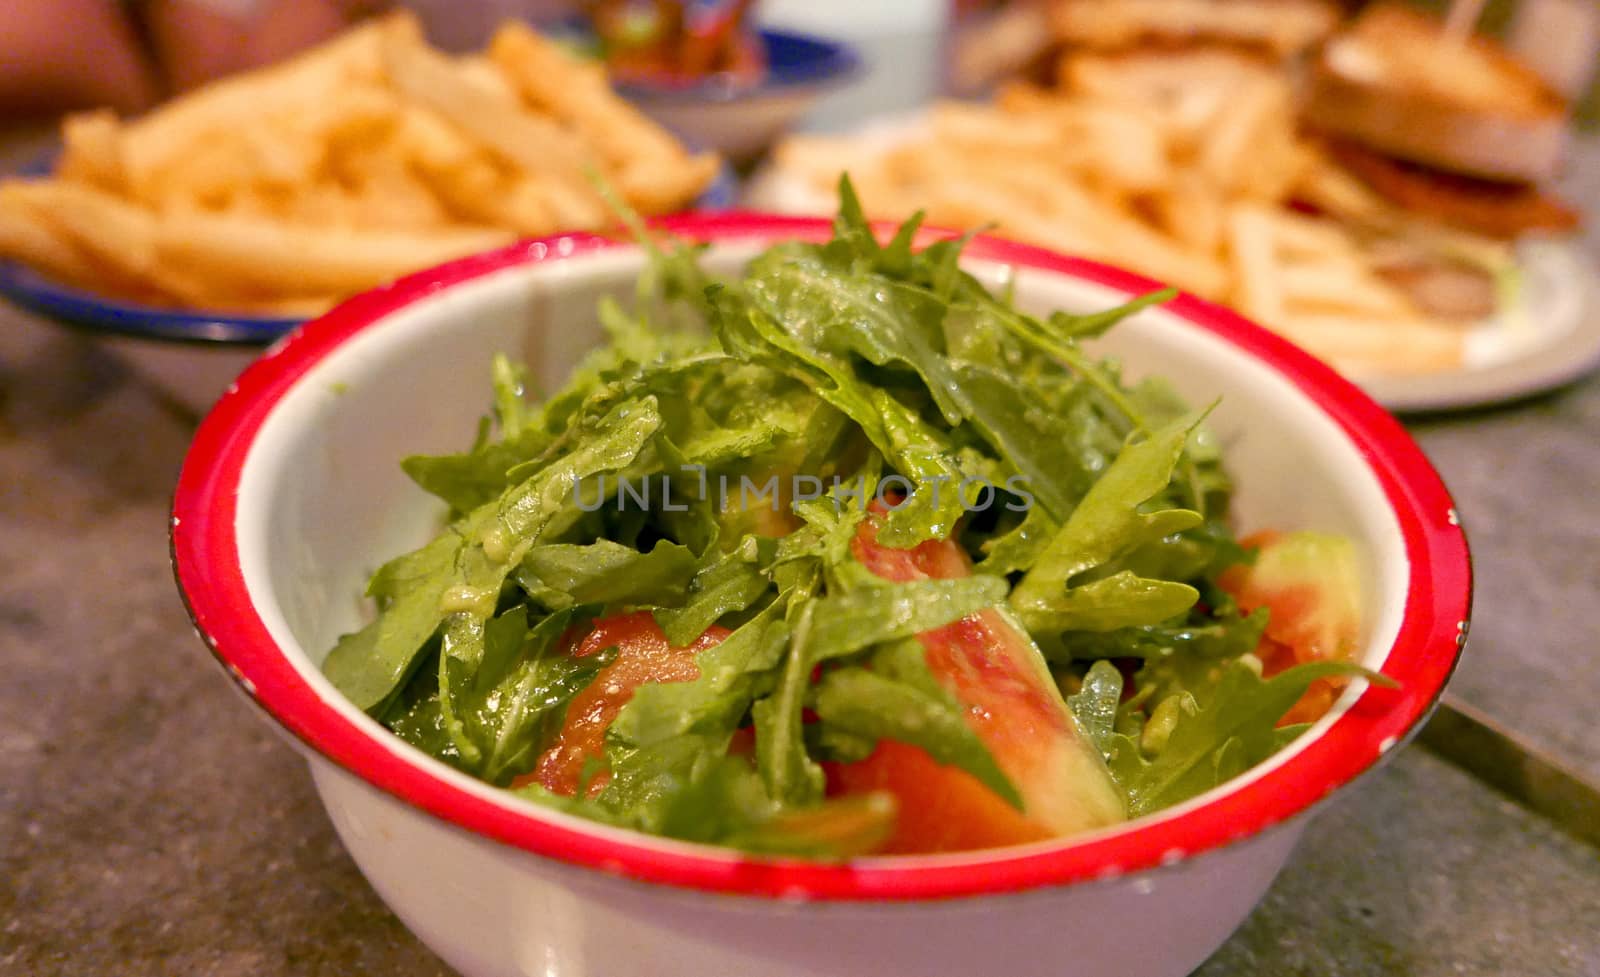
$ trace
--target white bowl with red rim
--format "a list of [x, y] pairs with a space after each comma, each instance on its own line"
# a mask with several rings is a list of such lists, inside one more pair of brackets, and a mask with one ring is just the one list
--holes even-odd
[[[303, 752], [337, 832], [378, 893], [432, 949], [469, 977], [624, 975], [883, 975], [1187, 974], [1247, 916], [1288, 856], [1313, 806], [1375, 765], [1413, 733], [1432, 708], [1456, 662], [1469, 615], [1471, 575], [1466, 543], [1447, 492], [1416, 445], [1390, 415], [1324, 365], [1231, 312], [1186, 295], [1124, 322], [1098, 348], [1122, 357], [1130, 375], [1164, 374], [1195, 404], [1222, 398], [1209, 421], [1227, 447], [1238, 529], [1313, 529], [1347, 534], [1360, 549], [1366, 590], [1361, 661], [1400, 683], [1395, 691], [1354, 683], [1322, 722], [1268, 762], [1187, 803], [1096, 834], [1049, 843], [954, 855], [863, 859], [843, 864], [765, 859], [608, 828], [526, 803], [417, 752], [344, 700], [317, 668], [338, 635], [361, 624], [364, 579], [384, 559], [427, 540], [442, 512], [399, 471], [403, 455], [461, 450], [488, 404], [489, 361], [497, 351], [525, 356], [547, 390], [599, 339], [593, 300], [629, 289], [644, 260], [636, 246], [589, 234], [535, 241], [423, 272], [352, 300], [291, 335], [246, 371], [201, 424], [179, 480], [171, 522], [175, 572], [199, 633], [242, 688]], [[1018, 304], [1035, 311], [1100, 309], [1157, 286], [1127, 272], [996, 239], [975, 239], [964, 265], [992, 283], [1010, 278]], [[663, 227], [713, 245], [707, 260], [726, 269], [777, 239], [828, 237], [827, 221], [745, 214], [670, 218]]]

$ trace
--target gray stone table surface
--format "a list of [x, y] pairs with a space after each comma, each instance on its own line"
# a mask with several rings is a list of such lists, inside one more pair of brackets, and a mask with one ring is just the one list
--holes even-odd
[[[1600, 449], [1600, 376], [1516, 406], [1412, 419], [1409, 426], [1453, 492], [1472, 548], [1477, 579], [1471, 637], [1452, 689], [1554, 753], [1595, 782], [1600, 782], [1600, 733], [1592, 718], [1600, 698]], [[1578, 144], [1559, 192], [1588, 212], [1585, 249], [1600, 264], [1600, 136], [1590, 135]]]
[[[170, 579], [165, 538], [168, 497], [192, 426], [94, 341], [0, 309], [0, 903], [0, 975], [434, 975], [448, 972], [383, 907], [340, 849], [296, 755], [246, 706], [194, 639]], [[1329, 806], [1255, 915], [1200, 973], [1226, 975], [1600, 975], [1600, 857], [1415, 746]], [[1600, 486], [1600, 381], [1590, 380], [1563, 393], [1491, 412], [1423, 420], [1413, 426], [1453, 487], [1475, 545], [1480, 580], [1476, 624], [1456, 691], [1592, 775], [1600, 771], [1593, 703], [1600, 700], [1597, 490]], [[1597, 149], [1590, 145], [1579, 181], [1595, 182]]]

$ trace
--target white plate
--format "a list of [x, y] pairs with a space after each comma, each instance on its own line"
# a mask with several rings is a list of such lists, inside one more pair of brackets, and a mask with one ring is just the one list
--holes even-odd
[[1523, 276], [1518, 295], [1509, 306], [1474, 328], [1468, 337], [1463, 368], [1429, 374], [1356, 376], [1352, 378], [1379, 402], [1396, 411], [1421, 412], [1488, 406], [1559, 388], [1600, 367], [1600, 286], [1593, 257], [1575, 240], [1528, 240], [1517, 245], [1517, 259]]
[[[1391, 411], [1426, 412], [1489, 406], [1559, 388], [1600, 367], [1600, 279], [1595, 258], [1576, 240], [1529, 239], [1516, 246], [1517, 261], [1522, 273], [1518, 293], [1509, 306], [1470, 330], [1462, 368], [1425, 374], [1353, 374], [1350, 378]], [[834, 210], [835, 197], [812, 184], [804, 175], [769, 165], [755, 176], [745, 191], [744, 202], [750, 208], [797, 214], [826, 214]], [[918, 112], [874, 119], [850, 134], [868, 149], [887, 147], [911, 138], [926, 127], [926, 113]]]

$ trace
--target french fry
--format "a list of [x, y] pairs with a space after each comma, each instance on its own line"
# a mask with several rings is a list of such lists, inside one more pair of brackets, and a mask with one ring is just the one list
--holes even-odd
[[1117, 112], [1102, 110], [1087, 115], [1079, 127], [1068, 132], [1068, 140], [1079, 148], [1082, 161], [1078, 165], [1089, 175], [1130, 195], [1156, 191], [1170, 184], [1173, 177], [1168, 148], [1161, 127], [1148, 114], [1137, 110]]
[[296, 188], [313, 183], [324, 155], [324, 148], [308, 140], [292, 139], [247, 129], [230, 139], [215, 138], [202, 141], [190, 153], [173, 158], [159, 168], [144, 172], [141, 190], [136, 199], [157, 209], [172, 207], [225, 207], [231, 199], [256, 187]]
[[419, 172], [435, 195], [458, 220], [491, 224], [500, 223], [505, 212], [504, 201], [509, 180], [498, 165], [485, 153], [479, 152], [451, 162], [438, 164], [424, 160], [418, 160]]
[[122, 128], [114, 113], [106, 109], [67, 116], [62, 125], [62, 152], [56, 170], [63, 179], [85, 182], [113, 192], [121, 192], [125, 187], [126, 181], [121, 142]]
[[276, 221], [195, 212], [171, 214], [156, 225], [154, 248], [164, 265], [186, 268], [206, 278], [229, 284], [231, 290], [242, 294], [289, 295], [312, 293], [347, 294], [371, 288], [411, 271], [509, 243], [516, 237], [506, 230], [479, 228], [417, 232], [344, 228], [314, 228]]
[[661, 168], [653, 160], [643, 159], [627, 164], [613, 175], [614, 182], [626, 202], [642, 212], [655, 214], [672, 212], [688, 206], [714, 181], [721, 164], [716, 155], [704, 153], [686, 157], [679, 166]]
[[1043, 217], [1004, 191], [980, 183], [952, 182], [933, 188], [926, 199], [928, 216], [932, 223], [956, 227], [978, 227], [993, 222], [998, 222], [1002, 231], [1020, 240], [1069, 253], [1095, 255], [1104, 251], [1101, 242], [1069, 224]]
[[157, 219], [154, 213], [90, 185], [41, 180], [12, 182], [5, 185], [2, 192], [14, 205], [26, 208], [48, 220], [58, 232], [98, 262], [131, 279], [146, 279], [155, 272]]
[[58, 231], [29, 201], [26, 194], [17, 192], [18, 184], [0, 185], [0, 257], [29, 265], [49, 275], [73, 284], [84, 284], [93, 281], [95, 269], [91, 259], [66, 236]]
[[1017, 107], [1005, 115], [998, 115], [981, 105], [960, 103], [944, 103], [932, 109], [929, 120], [933, 140], [940, 144], [970, 151], [974, 149], [1002, 154], [1053, 154], [1061, 149], [1061, 127], [1042, 110], [1035, 107]]
[[284, 111], [297, 113], [355, 80], [379, 78], [379, 36], [385, 25], [407, 16], [402, 14], [356, 27], [337, 38], [278, 65], [219, 81], [183, 96], [130, 125], [122, 133], [122, 153], [131, 193], [137, 198], [151, 200], [151, 185], [166, 166], [213, 139], [225, 139], [251, 128], [245, 121]]
[[624, 199], [632, 206], [652, 213], [679, 209], [703, 192], [714, 178], [720, 163], [713, 154], [690, 155], [671, 135], [611, 91], [604, 70], [563, 50], [559, 45], [521, 24], [509, 23], [497, 32], [489, 48], [489, 56], [525, 99], [568, 127], [600, 154]]
[[1260, 161], [1263, 148], [1272, 146], [1273, 133], [1281, 128], [1283, 119], [1290, 118], [1287, 87], [1267, 80], [1239, 86], [1225, 112], [1218, 113], [1213, 128], [1198, 153], [1197, 166], [1216, 185], [1226, 191], [1248, 189], [1256, 168], [1251, 161]]
[[1235, 271], [1235, 305], [1247, 316], [1261, 323], [1276, 323], [1282, 320], [1284, 313], [1284, 299], [1278, 279], [1279, 270], [1273, 224], [1265, 209], [1254, 205], [1236, 205], [1230, 213], [1228, 220], [1228, 244]]
[[1151, 208], [1164, 230], [1184, 245], [1199, 253], [1216, 254], [1221, 248], [1225, 232], [1226, 205], [1222, 196], [1206, 182], [1206, 178], [1190, 169], [1173, 173], [1171, 183], [1151, 196]]
[[322, 147], [326, 156], [375, 149], [390, 151], [389, 140], [396, 138], [405, 122], [407, 105], [391, 90], [378, 84], [349, 86], [333, 94], [309, 112], [296, 118], [297, 137]]
[[1464, 338], [1460, 330], [1423, 320], [1400, 322], [1376, 320], [1358, 316], [1301, 313], [1274, 321], [1271, 326], [1291, 340], [1342, 368], [1356, 372], [1432, 372], [1459, 367], [1462, 361]]
[[1007, 110], [1002, 116], [982, 106], [947, 104], [936, 109], [931, 120], [935, 141], [971, 152], [991, 154], [1009, 164], [1019, 154], [1042, 156], [1104, 184], [1135, 194], [1162, 188], [1171, 178], [1169, 148], [1159, 115], [1137, 106], [1112, 107], [1064, 102], [1028, 85], [1010, 85], [1001, 93], [1000, 102]]
[[1390, 320], [1403, 320], [1414, 316], [1414, 310], [1401, 292], [1365, 270], [1347, 263], [1328, 262], [1324, 263], [1281, 264], [1276, 281], [1285, 307], [1298, 312], [1332, 312], [1350, 316], [1361, 315]]
[[395, 136], [399, 148], [415, 164], [425, 170], [447, 170], [465, 165], [481, 155], [481, 150], [453, 126], [432, 110], [413, 104], [404, 104]]
[[497, 31], [489, 47], [489, 56], [527, 101], [579, 132], [613, 165], [621, 166], [640, 159], [672, 160], [686, 155], [675, 139], [612, 91], [600, 64], [583, 60], [522, 24], [508, 23]]
[[404, 160], [391, 153], [371, 153], [350, 158], [347, 165], [355, 170], [357, 177], [351, 196], [353, 204], [351, 226], [375, 229], [389, 228], [419, 230], [444, 226], [451, 222], [450, 212], [432, 191], [429, 184], [407, 166]]
[[413, 30], [405, 29], [406, 22], [395, 22], [382, 34], [381, 51], [387, 74], [397, 89], [407, 98], [438, 112], [476, 141], [512, 165], [529, 172], [549, 173], [560, 186], [552, 191], [559, 219], [572, 226], [595, 226], [605, 219], [603, 204], [587, 182], [583, 146], [571, 132], [548, 119], [525, 110], [515, 101], [465, 75], [449, 59], [427, 48]]
[[[805, 198], [801, 210], [825, 211], [842, 173], [849, 173], [864, 204], [877, 200], [881, 208], [870, 212], [885, 220], [911, 213], [924, 204], [908, 202], [909, 210], [899, 211], [888, 202], [908, 196], [909, 187], [889, 174], [883, 153], [849, 138], [812, 135], [800, 135], [784, 140], [774, 150], [774, 177], [765, 182], [758, 176], [752, 189], [752, 196], [758, 196], [784, 174], [790, 175], [806, 188], [807, 193], [788, 196]], [[765, 200], [762, 205], [781, 209], [786, 206], [786, 200]], [[864, 188], [872, 185], [872, 193]]]
[[220, 297], [214, 307], [238, 314], [308, 319], [318, 316], [326, 312], [340, 301], [340, 295], [327, 294], [268, 298], [239, 297], [227, 296]]
[[1359, 264], [1361, 253], [1346, 227], [1329, 220], [1276, 209], [1263, 212], [1272, 225], [1275, 241], [1286, 255], [1312, 257], [1322, 260], [1343, 259]]
[[[1051, 247], [1064, 247], [1067, 240], [1075, 243], [1070, 249], [1085, 256], [1140, 268], [1146, 273], [1202, 295], [1215, 296], [1226, 286], [1226, 273], [1220, 263], [1209, 256], [1187, 250], [1072, 183], [1053, 178], [1047, 170], [1018, 164], [985, 182], [982, 170], [953, 161], [945, 161], [920, 153], [908, 153], [902, 158], [905, 165], [918, 167], [941, 183], [999, 183], [1014, 194], [1005, 208], [987, 216], [1005, 232]], [[1038, 218], [1073, 228], [1072, 232], [1042, 234]], [[989, 198], [997, 208], [1006, 197]]]
[[58, 235], [71, 242], [95, 267], [88, 273], [90, 284], [104, 284], [117, 294], [138, 294], [149, 292], [173, 298], [180, 302], [202, 302], [210, 293], [188, 267], [162, 265], [157, 257], [156, 237], [160, 222], [155, 215], [116, 196], [90, 186], [50, 181], [7, 184], [6, 193], [46, 219]]
[[1388, 206], [1375, 194], [1352, 175], [1338, 167], [1331, 160], [1319, 159], [1302, 173], [1294, 189], [1296, 195], [1322, 210], [1340, 219], [1360, 225], [1387, 223]]

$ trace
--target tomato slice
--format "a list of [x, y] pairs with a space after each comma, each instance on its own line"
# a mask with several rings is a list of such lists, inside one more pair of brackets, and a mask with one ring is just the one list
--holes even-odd
[[[896, 793], [902, 817], [887, 850], [899, 852], [933, 852], [998, 846], [1088, 830], [1122, 820], [1123, 803], [1099, 754], [1080, 731], [1035, 645], [1003, 612], [990, 609], [919, 635], [930, 671], [965, 708], [966, 719], [1023, 797], [1024, 811], [1019, 813], [962, 770], [938, 764], [919, 749], [903, 744], [882, 742], [872, 755], [856, 764], [836, 765], [832, 771], [834, 790], [845, 793], [877, 787]], [[855, 557], [877, 576], [898, 582], [968, 576], [973, 571], [965, 553], [954, 541], [928, 541], [908, 550], [891, 549], [876, 542], [883, 508], [876, 506], [852, 542]]]
[[[1266, 531], [1242, 539], [1241, 544], [1259, 549], [1254, 565], [1232, 567], [1220, 576], [1219, 585], [1247, 612], [1266, 607], [1269, 613], [1268, 625], [1256, 653], [1263, 663], [1263, 674], [1268, 678], [1298, 663], [1350, 659], [1358, 647], [1361, 618], [1361, 596], [1359, 568], [1353, 544], [1343, 537], [1307, 532], [1285, 533]], [[1279, 726], [1313, 721], [1325, 714], [1344, 684], [1340, 679], [1321, 679], [1314, 683], [1281, 720]]]
[[865, 760], [847, 764], [825, 764], [830, 795], [862, 795], [875, 791], [887, 791], [897, 798], [897, 813], [893, 833], [874, 854], [910, 854], [972, 850], [1045, 840], [1054, 834], [1047, 826], [1021, 813], [965, 771], [940, 764], [920, 748], [884, 739]]
[[[642, 684], [687, 681], [699, 677], [696, 655], [727, 638], [729, 630], [715, 624], [687, 647], [671, 647], [652, 614], [644, 610], [598, 620], [572, 651], [577, 658], [592, 655], [616, 646], [618, 656], [597, 674], [590, 684], [569, 703], [564, 724], [551, 745], [541, 754], [533, 771], [512, 782], [514, 787], [535, 781], [554, 793], [570, 796], [576, 794], [589, 761], [603, 758], [605, 733], [618, 713]], [[602, 771], [588, 782], [588, 797], [598, 794], [609, 780], [609, 772]]]

